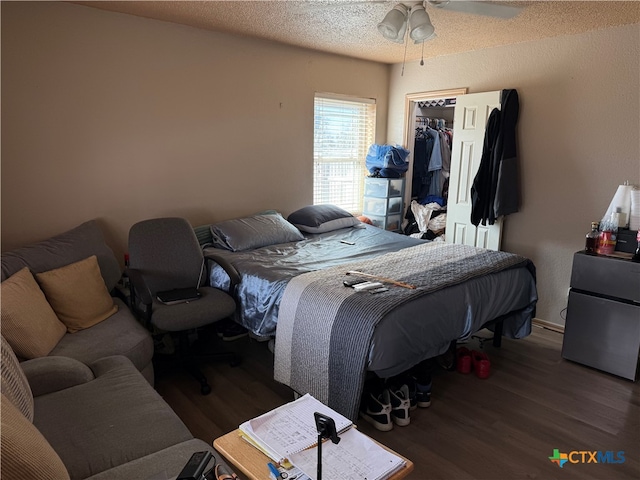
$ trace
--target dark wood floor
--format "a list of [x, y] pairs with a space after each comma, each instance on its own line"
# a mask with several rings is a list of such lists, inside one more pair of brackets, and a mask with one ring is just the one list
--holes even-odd
[[[561, 359], [562, 334], [535, 327], [532, 335], [522, 340], [504, 340], [502, 348], [496, 349], [486, 341], [484, 348], [492, 363], [491, 377], [485, 380], [455, 372], [438, 371], [434, 377], [431, 408], [412, 411], [410, 426], [396, 427], [390, 432], [379, 432], [363, 421], [357, 423], [361, 430], [413, 461], [416, 467], [410, 479], [640, 479], [640, 385]], [[273, 380], [273, 358], [265, 345], [245, 338], [225, 345], [241, 353], [244, 362], [234, 369], [223, 363], [209, 365], [205, 369], [214, 391], [208, 396], [199, 395], [199, 386], [187, 374], [173, 373], [157, 380], [157, 389], [197, 437], [209, 441], [238, 427], [240, 423], [293, 399], [291, 390]], [[617, 464], [567, 464], [561, 469], [550, 461], [554, 448], [565, 454], [574, 451], [624, 451], [625, 462]], [[475, 340], [469, 347], [479, 348]]]

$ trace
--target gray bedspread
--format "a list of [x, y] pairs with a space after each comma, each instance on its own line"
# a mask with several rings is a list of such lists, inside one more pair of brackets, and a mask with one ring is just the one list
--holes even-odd
[[[290, 279], [301, 274], [373, 257], [424, 243], [424, 241], [380, 229], [366, 224], [357, 227], [341, 229], [321, 234], [306, 234], [302, 241], [274, 245], [246, 251], [233, 252], [215, 248], [208, 248], [204, 250], [205, 255], [210, 252], [223, 257], [234, 266], [242, 278], [235, 294], [238, 304], [238, 321], [256, 335], [266, 337], [275, 335], [280, 301], [286, 286]], [[221, 267], [215, 265], [210, 272], [210, 285], [225, 290], [229, 288], [229, 277]]]
[[[376, 326], [387, 314], [408, 304], [418, 305], [421, 299], [431, 293], [459, 285], [476, 278], [496, 275], [504, 271], [518, 268], [525, 269], [532, 280], [527, 284], [501, 284], [500, 289], [529, 289], [533, 279], [533, 266], [528, 259], [504, 252], [498, 252], [460, 245], [429, 243], [390, 253], [371, 259], [300, 275], [289, 281], [281, 301], [278, 320], [274, 372], [275, 379], [301, 393], [309, 393], [345, 416], [355, 420], [367, 366], [371, 344]], [[374, 295], [364, 292], [357, 292], [342, 285], [346, 270], [357, 270], [413, 284], [416, 290], [393, 286], [386, 292]], [[528, 313], [511, 317], [507, 330], [516, 337], [529, 335], [531, 317], [537, 297], [527, 290], [525, 298], [529, 298]], [[464, 318], [452, 318], [448, 336], [449, 342], [463, 335], [468, 327]], [[428, 339], [429, 330], [413, 332]]]

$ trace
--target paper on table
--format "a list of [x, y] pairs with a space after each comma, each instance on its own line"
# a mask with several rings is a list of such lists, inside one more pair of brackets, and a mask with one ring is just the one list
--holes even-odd
[[287, 458], [293, 453], [301, 451], [312, 446], [317, 443], [317, 429], [315, 423], [314, 412], [322, 413], [334, 419], [337, 431], [341, 432], [353, 425], [351, 421], [320, 402], [310, 395], [306, 394], [298, 399], [275, 409], [240, 425], [240, 430], [263, 448], [269, 457], [279, 462]]
[[[340, 441], [337, 445], [328, 440], [322, 444], [322, 473], [324, 478], [347, 480], [367, 480], [386, 479], [405, 465], [405, 461], [400, 457], [387, 450], [362, 433], [355, 429], [350, 429], [340, 436]], [[316, 478], [317, 466], [317, 446], [291, 455], [290, 461], [312, 479]]]

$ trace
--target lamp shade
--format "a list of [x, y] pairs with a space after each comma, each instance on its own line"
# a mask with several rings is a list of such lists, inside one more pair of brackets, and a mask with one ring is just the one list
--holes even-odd
[[377, 26], [380, 32], [386, 39], [397, 42], [402, 43], [406, 29], [407, 9], [403, 4], [397, 4], [388, 12], [383, 20]]
[[430, 20], [429, 16], [425, 10], [424, 5], [420, 4], [412, 7], [409, 17], [410, 38], [417, 42], [421, 42], [430, 38], [434, 34], [435, 30]]
[[437, 36], [438, 35], [434, 32], [432, 35], [427, 38], [423, 40], [418, 40], [414, 41], [414, 44], [420, 44], [425, 42], [436, 38]]

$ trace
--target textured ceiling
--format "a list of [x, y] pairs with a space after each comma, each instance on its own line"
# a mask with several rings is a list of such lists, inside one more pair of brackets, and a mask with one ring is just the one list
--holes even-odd
[[[73, 3], [217, 31], [258, 38], [328, 52], [386, 63], [401, 63], [405, 55], [405, 46], [385, 40], [378, 32], [376, 26], [397, 1], [350, 1], [346, 0], [278, 1], [89, 1]], [[522, 7], [520, 14], [510, 20], [445, 10], [428, 5], [427, 9], [438, 36], [424, 43], [424, 53], [421, 45], [407, 44], [406, 61], [444, 55], [571, 34], [626, 24], [640, 23], [640, 1], [532, 1], [492, 2]]]

